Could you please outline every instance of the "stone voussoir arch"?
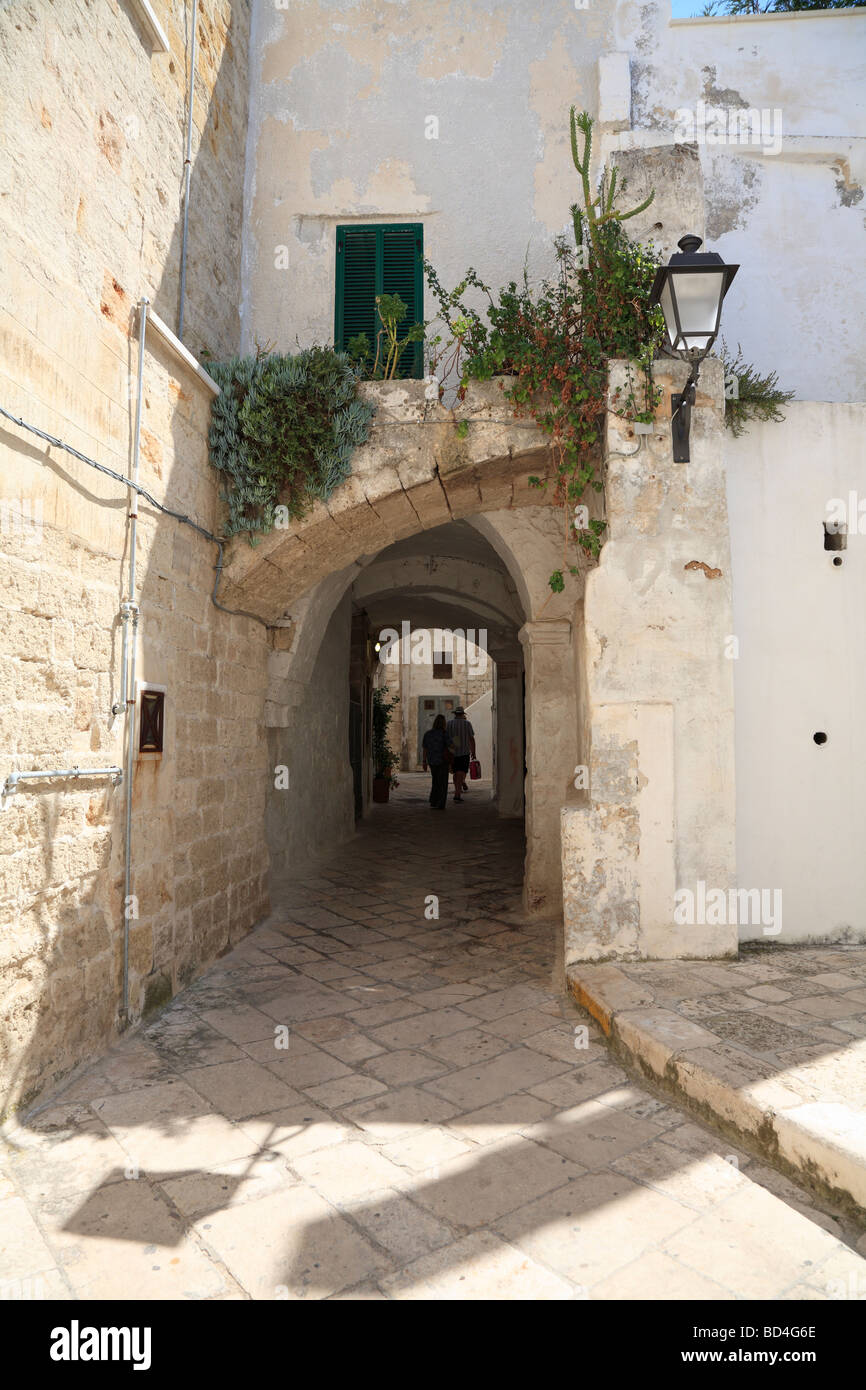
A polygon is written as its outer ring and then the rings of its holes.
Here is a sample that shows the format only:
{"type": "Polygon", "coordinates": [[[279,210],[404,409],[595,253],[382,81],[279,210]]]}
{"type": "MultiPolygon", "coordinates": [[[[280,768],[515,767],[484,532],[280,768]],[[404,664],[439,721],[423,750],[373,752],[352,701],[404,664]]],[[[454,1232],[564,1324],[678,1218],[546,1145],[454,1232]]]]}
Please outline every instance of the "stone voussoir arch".
{"type": "Polygon", "coordinates": [[[316,502],[304,517],[284,528],[277,527],[251,547],[246,537],[236,537],[227,549],[220,603],[254,613],[268,623],[277,623],[288,605],[314,588],[323,578],[420,531],[482,512],[552,504],[554,489],[530,484],[529,478],[551,479],[553,470],[550,447],[532,418],[515,419],[503,394],[501,381],[472,384],[454,412],[426,398],[424,381],[365,383],[360,390],[377,406],[368,442],[354,452],[351,474],[325,502],[316,502]],[[466,431],[458,431],[458,421],[466,421],[466,431]]]}

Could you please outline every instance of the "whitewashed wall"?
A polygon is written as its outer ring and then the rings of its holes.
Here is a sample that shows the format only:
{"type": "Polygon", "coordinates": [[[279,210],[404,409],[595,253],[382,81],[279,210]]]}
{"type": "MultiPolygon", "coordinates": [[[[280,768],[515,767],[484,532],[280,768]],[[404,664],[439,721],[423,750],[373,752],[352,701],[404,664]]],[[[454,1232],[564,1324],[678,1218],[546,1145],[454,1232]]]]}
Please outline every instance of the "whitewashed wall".
{"type": "Polygon", "coordinates": [[[630,54],[631,128],[615,139],[625,147],[679,138],[677,111],[696,109],[698,100],[731,113],[750,108],[765,112],[774,136],[765,150],[750,143],[698,144],[706,193],[706,239],[727,261],[743,266],[726,302],[725,331],[731,348],[740,340],[748,358],[777,368],[787,385],[803,399],[839,401],[866,399],[862,346],[866,307],[866,283],[853,270],[866,259],[866,9],[668,21],[668,4],[642,5],[630,0],[617,6],[615,47],[630,54]]]}
{"type": "Polygon", "coordinates": [[[866,514],[862,520],[863,534],[850,534],[838,568],[823,547],[823,525],[829,500],[856,493],[866,509],[866,406],[792,403],[784,423],[760,424],[726,446],[734,596],[734,631],[740,643],[735,668],[737,812],[737,874],[740,887],[783,889],[783,941],[866,939],[866,644],[863,633],[866,608],[866,514]],[[823,747],[813,743],[814,732],[828,734],[823,747]]]}

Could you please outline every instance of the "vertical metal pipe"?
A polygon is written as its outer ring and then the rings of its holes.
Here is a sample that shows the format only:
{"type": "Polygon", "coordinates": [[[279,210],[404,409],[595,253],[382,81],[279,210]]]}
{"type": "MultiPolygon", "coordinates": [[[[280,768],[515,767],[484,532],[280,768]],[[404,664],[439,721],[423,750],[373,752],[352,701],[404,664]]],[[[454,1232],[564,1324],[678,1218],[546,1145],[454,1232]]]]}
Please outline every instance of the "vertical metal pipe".
{"type": "Polygon", "coordinates": [[[183,340],[186,275],[191,166],[196,50],[197,0],[193,0],[192,15],[191,56],[189,77],[186,146],[184,165],[184,205],[181,256],[178,331],[179,339],[183,340]]]}
{"type": "Polygon", "coordinates": [[[118,700],[113,703],[111,709],[112,715],[126,714],[128,655],[129,617],[126,604],[122,602],[120,609],[120,616],[122,624],[122,646],[120,691],[118,700]]]}
{"type": "MultiPolygon", "coordinates": [[[[129,660],[124,669],[126,717],[126,788],[124,854],[122,997],[120,1016],[121,1027],[127,1027],[129,1020],[129,906],[131,875],[131,834],[136,692],[135,688],[138,620],[139,611],[136,599],[136,556],[138,492],[130,487],[129,575],[127,599],[125,605],[129,660]],[[130,618],[133,626],[129,633],[130,618]]],[[[143,296],[139,304],[139,347],[136,409],[133,448],[132,482],[139,483],[139,472],[145,341],[149,300],[143,296]]]]}

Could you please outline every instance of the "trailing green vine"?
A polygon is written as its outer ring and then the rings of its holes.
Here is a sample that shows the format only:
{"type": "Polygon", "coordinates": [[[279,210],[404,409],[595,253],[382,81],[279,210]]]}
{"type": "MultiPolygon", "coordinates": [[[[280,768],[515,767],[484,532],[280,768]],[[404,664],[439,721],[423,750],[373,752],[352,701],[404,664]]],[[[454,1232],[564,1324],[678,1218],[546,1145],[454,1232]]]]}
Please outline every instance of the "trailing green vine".
{"type": "Polygon", "coordinates": [[[209,438],[210,460],[226,482],[221,495],[228,506],[227,536],[247,531],[252,545],[256,535],[303,516],[315,499],[325,500],[350,473],[353,449],[367,440],[374,407],[357,397],[359,374],[347,355],[319,345],[290,356],[260,350],[255,356],[237,357],[221,363],[209,363],[208,370],[222,390],[213,403],[209,438]]]}
{"type": "MultiPolygon", "coordinates": [[[[572,538],[590,555],[598,556],[605,523],[576,524],[576,509],[589,489],[601,491],[600,462],[602,431],[607,403],[609,359],[624,358],[639,365],[644,385],[613,405],[637,420],[651,420],[659,396],[652,382],[652,362],[663,335],[662,311],[650,301],[657,256],[629,239],[621,224],[651,204],[653,194],[628,212],[617,206],[627,187],[615,167],[604,174],[594,197],[590,184],[593,118],[570,112],[571,151],[584,202],[571,206],[574,246],[565,238],[555,239],[556,274],[534,289],[525,268],[522,283],[512,281],[495,295],[471,268],[454,291],[446,291],[428,261],[424,269],[446,331],[427,340],[430,368],[459,377],[458,397],[462,397],[469,381],[511,376],[502,389],[516,416],[531,415],[552,441],[555,499],[565,511],[563,565],[548,580],[553,593],[563,591],[566,570],[576,575],[578,567],[568,561],[572,538]],[[462,298],[470,287],[487,297],[486,320],[462,298]]],[[[546,486],[541,479],[529,479],[534,486],[546,486]]]]}

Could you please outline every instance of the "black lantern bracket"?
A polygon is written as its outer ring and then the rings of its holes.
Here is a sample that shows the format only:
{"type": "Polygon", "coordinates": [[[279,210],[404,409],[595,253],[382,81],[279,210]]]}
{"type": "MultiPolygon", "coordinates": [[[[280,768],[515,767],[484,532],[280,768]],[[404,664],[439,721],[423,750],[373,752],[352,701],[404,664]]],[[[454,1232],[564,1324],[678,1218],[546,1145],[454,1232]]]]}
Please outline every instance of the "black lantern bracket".
{"type": "Polygon", "coordinates": [[[687,393],[672,393],[671,399],[672,405],[672,438],[673,460],[678,463],[690,461],[689,441],[690,437],[691,411],[695,398],[695,390],[693,386],[687,393]]]}
{"type": "Polygon", "coordinates": [[[673,457],[674,462],[690,462],[689,444],[690,438],[691,412],[695,403],[698,369],[694,368],[682,392],[671,393],[671,404],[672,408],[671,425],[673,457]]]}

